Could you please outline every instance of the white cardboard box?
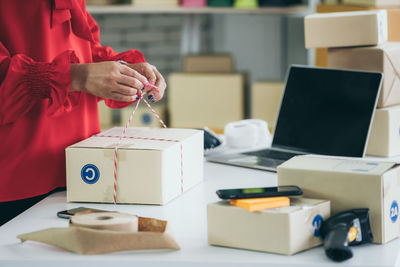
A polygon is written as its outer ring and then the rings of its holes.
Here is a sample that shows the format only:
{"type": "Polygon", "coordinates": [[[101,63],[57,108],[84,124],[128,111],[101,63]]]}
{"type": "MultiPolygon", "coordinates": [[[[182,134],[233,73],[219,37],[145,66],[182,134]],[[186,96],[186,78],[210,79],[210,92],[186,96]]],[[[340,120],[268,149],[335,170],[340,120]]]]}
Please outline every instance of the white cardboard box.
{"type": "Polygon", "coordinates": [[[304,250],[320,245],[322,242],[318,235],[321,222],[330,216],[330,201],[300,198],[291,198],[291,206],[281,208],[264,210],[255,212],[250,212],[242,208],[231,205],[225,201],[209,204],[207,208],[208,218],[208,244],[237,248],[291,255],[304,250]]]}
{"type": "Polygon", "coordinates": [[[323,14],[313,14],[305,17],[305,44],[306,48],[347,47],[355,46],[376,45],[383,43],[388,40],[387,19],[387,15],[386,10],[376,10],[374,11],[338,12],[323,14]]]}
{"type": "Polygon", "coordinates": [[[367,148],[366,154],[376,156],[391,157],[400,155],[400,106],[399,105],[395,106],[376,110],[372,125],[367,148]]]}
{"type": "Polygon", "coordinates": [[[398,237],[400,233],[400,225],[398,217],[398,207],[400,199],[400,166],[390,162],[382,162],[357,159],[346,159],[318,156],[297,156],[278,166],[278,185],[298,185],[303,191],[304,197],[327,199],[331,200],[331,209],[333,215],[339,212],[356,208],[369,208],[370,212],[370,219],[374,243],[385,243],[398,237]]]}
{"type": "MultiPolygon", "coordinates": [[[[158,204],[165,204],[202,181],[203,177],[203,132],[198,130],[186,129],[128,128],[127,136],[132,138],[124,138],[118,150],[117,203],[158,204]]],[[[113,202],[114,171],[114,152],[123,128],[119,127],[105,131],[98,136],[94,136],[70,146],[66,150],[67,180],[67,202],[101,202],[108,203],[113,202]]]]}

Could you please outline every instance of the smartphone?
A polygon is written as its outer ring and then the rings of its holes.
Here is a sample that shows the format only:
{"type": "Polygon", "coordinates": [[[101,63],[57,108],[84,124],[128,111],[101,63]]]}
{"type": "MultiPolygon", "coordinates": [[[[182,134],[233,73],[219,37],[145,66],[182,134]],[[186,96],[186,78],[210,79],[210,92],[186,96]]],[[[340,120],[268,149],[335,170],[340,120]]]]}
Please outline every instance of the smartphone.
{"type": "Polygon", "coordinates": [[[74,215],[78,213],[84,213],[101,212],[105,210],[102,210],[94,209],[83,207],[79,207],[77,208],[71,209],[57,212],[57,216],[60,218],[68,219],[74,215]]]}
{"type": "Polygon", "coordinates": [[[298,186],[292,185],[287,186],[269,187],[252,188],[232,189],[221,189],[216,192],[218,196],[222,199],[233,199],[254,198],[270,197],[283,196],[289,196],[302,195],[302,190],[298,186]]]}

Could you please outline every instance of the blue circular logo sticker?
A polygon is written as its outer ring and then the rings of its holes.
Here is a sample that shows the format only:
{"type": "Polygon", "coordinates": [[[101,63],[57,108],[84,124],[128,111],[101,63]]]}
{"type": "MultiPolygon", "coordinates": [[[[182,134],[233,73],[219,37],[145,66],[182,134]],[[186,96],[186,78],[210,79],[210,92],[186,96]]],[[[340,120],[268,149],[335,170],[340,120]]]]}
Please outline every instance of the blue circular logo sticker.
{"type": "Polygon", "coordinates": [[[84,182],[88,184],[92,184],[96,183],[99,179],[100,175],[100,171],[99,170],[95,165],[91,164],[87,164],[82,168],[81,173],[81,177],[84,182]]]}
{"type": "Polygon", "coordinates": [[[315,237],[319,237],[320,235],[320,228],[323,221],[323,219],[321,215],[317,214],[314,218],[312,222],[313,233],[315,237]]]}
{"type": "Polygon", "coordinates": [[[398,218],[399,208],[398,204],[396,200],[394,200],[391,205],[390,210],[390,217],[392,222],[394,223],[396,222],[398,218]]]}
{"type": "Polygon", "coordinates": [[[152,118],[150,114],[146,113],[145,112],[142,116],[142,123],[145,125],[151,124],[152,120],[152,118]]]}

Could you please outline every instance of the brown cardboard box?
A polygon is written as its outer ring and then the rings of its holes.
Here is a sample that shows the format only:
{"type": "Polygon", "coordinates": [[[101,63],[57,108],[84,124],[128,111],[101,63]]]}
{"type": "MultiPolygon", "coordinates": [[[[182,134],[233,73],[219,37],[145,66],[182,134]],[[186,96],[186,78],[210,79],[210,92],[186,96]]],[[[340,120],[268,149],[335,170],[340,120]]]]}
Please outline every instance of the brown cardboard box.
{"type": "Polygon", "coordinates": [[[99,101],[98,104],[98,109],[100,125],[101,129],[104,130],[112,127],[112,109],[105,104],[104,101],[99,101]]]}
{"type": "Polygon", "coordinates": [[[359,6],[375,7],[379,7],[396,6],[400,5],[400,0],[343,0],[343,4],[359,6]]]}
{"type": "MultiPolygon", "coordinates": [[[[387,8],[388,28],[388,41],[393,42],[400,41],[400,8],[387,8]]],[[[317,5],[317,12],[320,13],[343,12],[353,11],[372,10],[376,8],[355,6],[346,5],[317,5]]],[[[327,48],[316,48],[316,66],[327,67],[328,63],[327,48]]]]}
{"type": "Polygon", "coordinates": [[[400,104],[400,42],[396,43],[392,42],[393,43],[387,43],[374,47],[339,48],[332,48],[328,49],[328,67],[341,69],[362,70],[380,72],[384,72],[383,82],[377,106],[379,108],[400,104]]]}
{"type": "MultiPolygon", "coordinates": [[[[169,129],[132,127],[127,129],[126,134],[119,147],[118,154],[117,203],[158,204],[164,204],[177,197],[202,181],[203,177],[203,131],[188,129],[169,129]]],[[[115,147],[118,143],[122,134],[123,127],[116,127],[77,143],[66,148],[67,202],[93,202],[112,203],[114,186],[114,157],[115,147]]]]}
{"type": "Polygon", "coordinates": [[[400,166],[390,162],[380,162],[371,160],[345,159],[317,156],[297,156],[285,162],[278,167],[278,185],[298,185],[303,191],[304,197],[327,199],[331,200],[331,210],[333,215],[339,212],[356,208],[369,208],[370,212],[370,221],[374,239],[374,243],[385,243],[398,237],[400,233],[400,225],[398,217],[398,204],[400,200],[400,166]]]}
{"type": "MultiPolygon", "coordinates": [[[[141,127],[161,128],[162,126],[161,124],[152,112],[145,103],[141,103],[135,113],[130,126],[141,127]]],[[[132,104],[131,106],[121,109],[120,126],[125,126],[131,115],[134,108],[132,104]]],[[[166,123],[166,103],[158,103],[151,104],[153,109],[155,110],[162,120],[166,123]]]]}
{"type": "Polygon", "coordinates": [[[251,117],[267,121],[270,132],[274,130],[275,125],[282,97],[284,88],[284,83],[280,82],[257,82],[253,84],[251,94],[251,117]]]}
{"type": "Polygon", "coordinates": [[[385,10],[376,10],[374,11],[338,12],[337,13],[321,14],[313,14],[305,17],[305,44],[306,48],[333,47],[345,47],[369,45],[376,45],[387,41],[387,14],[385,10]]]}
{"type": "Polygon", "coordinates": [[[230,73],[234,72],[234,60],[232,56],[228,54],[226,55],[220,54],[222,55],[191,55],[185,56],[184,61],[184,72],[189,73],[230,73]]]}
{"type": "Polygon", "coordinates": [[[218,132],[223,132],[224,126],[229,122],[236,121],[244,119],[244,76],[241,74],[197,74],[175,73],[170,75],[169,79],[168,98],[168,106],[170,118],[170,127],[198,128],[207,126],[218,132]]]}
{"type": "Polygon", "coordinates": [[[396,156],[400,155],[400,106],[395,106],[387,108],[379,109],[376,110],[373,122],[366,152],[368,155],[388,157],[396,156]]]}
{"type": "Polygon", "coordinates": [[[322,220],[327,219],[330,215],[330,201],[300,198],[291,199],[291,206],[282,208],[264,210],[255,212],[250,212],[242,208],[231,205],[225,201],[209,204],[207,208],[208,226],[208,244],[237,248],[291,255],[296,253],[319,245],[323,242],[317,237],[320,224],[322,220]]]}
{"type": "Polygon", "coordinates": [[[179,5],[179,0],[132,0],[132,5],[138,7],[178,7],[179,5]]]}

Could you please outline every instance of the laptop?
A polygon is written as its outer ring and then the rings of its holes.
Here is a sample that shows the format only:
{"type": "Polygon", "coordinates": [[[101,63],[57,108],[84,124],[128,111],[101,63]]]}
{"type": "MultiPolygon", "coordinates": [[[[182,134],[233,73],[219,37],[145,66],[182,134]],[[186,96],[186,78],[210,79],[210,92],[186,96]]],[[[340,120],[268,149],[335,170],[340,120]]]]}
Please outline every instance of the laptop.
{"type": "Polygon", "coordinates": [[[382,82],[383,74],[372,72],[320,68],[296,65],[292,65],[289,69],[286,79],[284,92],[276,124],[271,148],[222,156],[207,157],[207,161],[272,171],[276,171],[277,166],[294,156],[302,154],[315,154],[350,157],[363,157],[365,152],[374,113],[382,82]]]}

